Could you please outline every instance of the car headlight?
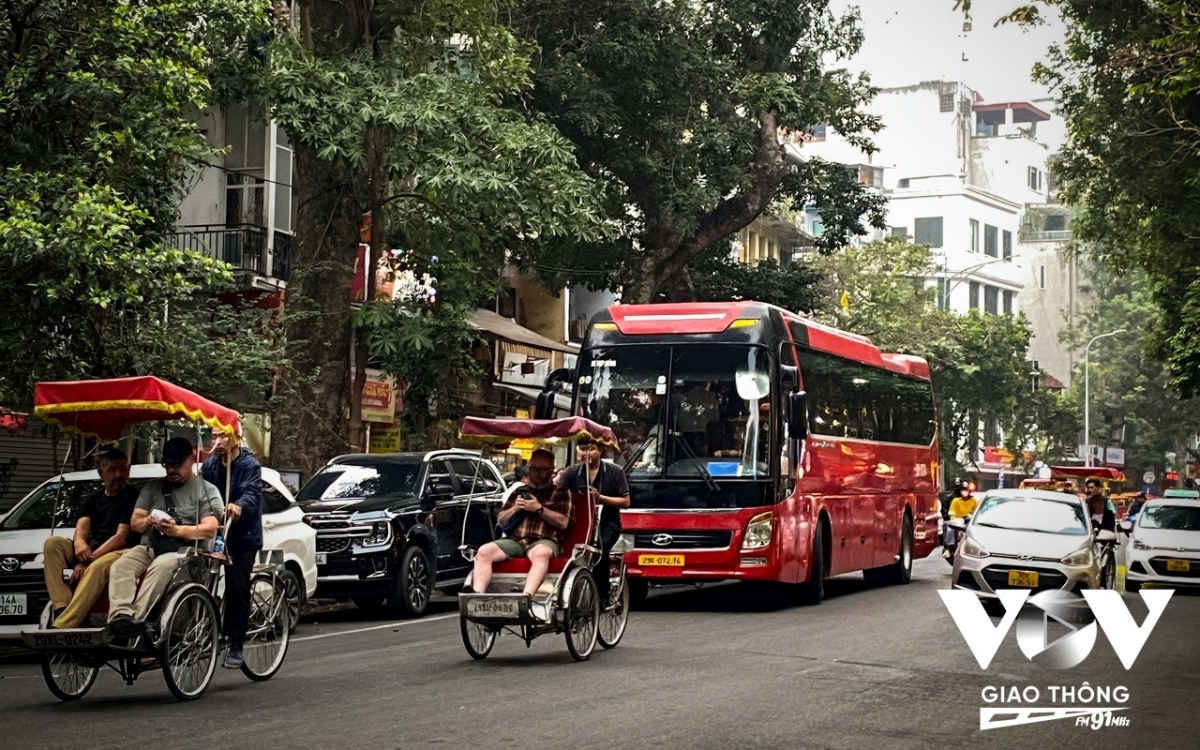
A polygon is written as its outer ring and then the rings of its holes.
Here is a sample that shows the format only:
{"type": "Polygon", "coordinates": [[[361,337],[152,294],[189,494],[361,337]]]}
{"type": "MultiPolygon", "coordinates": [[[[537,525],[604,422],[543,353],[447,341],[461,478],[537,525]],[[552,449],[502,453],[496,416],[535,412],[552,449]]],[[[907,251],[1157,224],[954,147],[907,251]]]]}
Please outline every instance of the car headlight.
{"type": "Polygon", "coordinates": [[[370,534],[362,540],[362,546],[369,547],[386,545],[390,540],[391,534],[391,525],[386,522],[372,523],[370,534]]]}
{"type": "Polygon", "coordinates": [[[1132,542],[1133,548],[1137,550],[1149,550],[1154,548],[1146,544],[1141,540],[1135,537],[1132,542]]]}
{"type": "Polygon", "coordinates": [[[1090,544],[1077,550],[1061,559],[1062,563],[1069,566],[1083,566],[1090,565],[1092,561],[1092,550],[1090,544]]]}
{"type": "Polygon", "coordinates": [[[741,549],[742,551],[766,548],[771,544],[773,521],[773,512],[769,511],[752,517],[747,526],[741,549]]]}
{"type": "Polygon", "coordinates": [[[961,548],[963,555],[974,558],[984,558],[988,557],[990,553],[980,544],[972,538],[968,536],[964,541],[961,548]]]}

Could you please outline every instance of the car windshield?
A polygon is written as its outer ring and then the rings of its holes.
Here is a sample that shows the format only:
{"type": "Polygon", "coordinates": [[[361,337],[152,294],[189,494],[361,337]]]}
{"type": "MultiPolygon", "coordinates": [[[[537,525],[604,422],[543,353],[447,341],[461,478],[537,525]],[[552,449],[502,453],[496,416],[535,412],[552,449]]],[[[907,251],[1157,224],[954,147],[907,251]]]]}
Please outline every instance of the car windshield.
{"type": "Polygon", "coordinates": [[[66,482],[49,482],[38,488],[12,511],[1,526],[5,530],[23,530],[74,527],[78,513],[88,496],[103,489],[103,485],[98,479],[66,482]],[[62,489],[59,493],[60,484],[62,489]]]}
{"type": "Polygon", "coordinates": [[[297,496],[297,501],[329,500],[353,498],[373,498],[412,494],[416,492],[419,463],[405,464],[390,462],[383,462],[373,465],[333,464],[324,467],[310,479],[297,496]]]}
{"type": "Polygon", "coordinates": [[[1144,508],[1137,521],[1138,527],[1155,529],[1200,531],[1200,505],[1151,505],[1144,508]]]}
{"type": "Polygon", "coordinates": [[[587,413],[594,420],[613,429],[623,447],[622,466],[631,464],[630,479],[673,478],[758,479],[769,478],[770,416],[770,368],[764,348],[711,344],[675,346],[624,346],[597,348],[586,354],[579,371],[592,377],[587,413]]]}
{"type": "Polygon", "coordinates": [[[972,521],[975,525],[1015,530],[1078,536],[1085,536],[1090,532],[1082,503],[1016,496],[988,496],[983,500],[972,521]]]}

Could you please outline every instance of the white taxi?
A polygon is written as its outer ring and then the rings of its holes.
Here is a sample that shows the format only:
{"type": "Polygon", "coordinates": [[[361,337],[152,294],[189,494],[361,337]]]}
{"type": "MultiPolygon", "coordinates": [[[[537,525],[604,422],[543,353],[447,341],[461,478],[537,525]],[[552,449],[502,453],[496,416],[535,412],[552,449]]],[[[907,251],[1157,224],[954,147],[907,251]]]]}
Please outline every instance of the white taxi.
{"type": "Polygon", "coordinates": [[[1149,501],[1143,507],[1132,530],[1130,542],[1126,549],[1126,592],[1137,592],[1143,584],[1163,584],[1173,586],[1200,586],[1200,500],[1167,497],[1149,501]]]}

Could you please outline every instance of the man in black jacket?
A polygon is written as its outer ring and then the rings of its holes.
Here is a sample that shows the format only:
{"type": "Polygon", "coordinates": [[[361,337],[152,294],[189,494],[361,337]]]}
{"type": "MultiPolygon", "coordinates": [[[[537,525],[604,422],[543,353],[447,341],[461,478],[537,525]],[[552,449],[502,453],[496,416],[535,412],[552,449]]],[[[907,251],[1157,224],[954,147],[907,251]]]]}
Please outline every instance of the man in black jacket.
{"type": "Polygon", "coordinates": [[[250,577],[258,552],[263,548],[261,510],[263,496],[260,464],[251,451],[238,445],[239,436],[216,432],[212,442],[212,455],[203,463],[202,472],[205,480],[216,486],[226,504],[225,515],[232,520],[224,550],[232,562],[226,573],[224,633],[230,640],[230,649],[223,666],[235,669],[242,665],[244,640],[247,628],[250,603],[250,577]],[[229,465],[228,492],[226,496],[226,465],[229,465]]]}
{"type": "Polygon", "coordinates": [[[630,507],[628,484],[623,470],[614,464],[601,460],[601,446],[590,438],[582,438],[576,443],[580,462],[567,468],[558,482],[560,486],[577,493],[589,492],[591,501],[602,506],[598,523],[602,548],[602,553],[593,571],[600,593],[602,607],[607,608],[610,596],[609,578],[610,564],[610,551],[620,537],[621,531],[620,510],[630,507]]]}

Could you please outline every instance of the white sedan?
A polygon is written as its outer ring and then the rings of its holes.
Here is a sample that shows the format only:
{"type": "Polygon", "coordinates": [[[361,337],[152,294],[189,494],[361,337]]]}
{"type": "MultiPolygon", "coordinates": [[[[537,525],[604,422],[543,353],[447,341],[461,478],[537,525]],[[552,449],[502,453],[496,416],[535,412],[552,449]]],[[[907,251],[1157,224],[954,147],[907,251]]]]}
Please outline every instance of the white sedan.
{"type": "Polygon", "coordinates": [[[1132,530],[1130,542],[1126,550],[1126,592],[1135,592],[1148,583],[1176,586],[1200,586],[1200,501],[1187,499],[1163,498],[1147,502],[1143,507],[1132,530]]]}
{"type": "MultiPolygon", "coordinates": [[[[44,482],[18,503],[0,519],[0,639],[18,638],[21,631],[35,626],[47,600],[43,571],[43,545],[50,533],[68,538],[72,538],[76,513],[88,496],[102,487],[96,470],[63,474],[44,482]]],[[[282,549],[287,570],[283,577],[288,589],[294,624],[305,600],[316,592],[316,532],[303,521],[303,514],[276,470],[262,468],[264,500],[262,520],[264,549],[282,549]]],[[[165,470],[158,464],[139,464],[131,467],[130,484],[139,487],[151,479],[165,477],[165,470]]]]}

